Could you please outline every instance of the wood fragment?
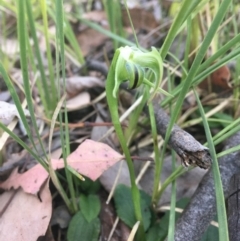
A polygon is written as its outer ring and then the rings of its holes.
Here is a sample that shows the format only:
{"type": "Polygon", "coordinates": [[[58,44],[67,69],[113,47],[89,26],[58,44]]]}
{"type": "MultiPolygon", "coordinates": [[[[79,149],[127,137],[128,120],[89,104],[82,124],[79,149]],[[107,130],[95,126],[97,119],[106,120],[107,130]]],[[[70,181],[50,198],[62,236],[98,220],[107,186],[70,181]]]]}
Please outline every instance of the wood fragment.
{"type": "Polygon", "coordinates": [[[240,236],[240,208],[239,210],[240,204],[240,173],[237,173],[232,176],[232,177],[229,184],[229,195],[227,199],[227,205],[228,209],[227,210],[228,216],[229,236],[230,240],[233,241],[238,241],[240,236]]]}
{"type": "MultiPolygon", "coordinates": [[[[183,165],[187,167],[190,166],[199,166],[200,168],[207,169],[211,166],[212,160],[208,149],[202,145],[191,135],[185,131],[181,129],[178,125],[175,124],[172,129],[168,144],[172,148],[176,151],[176,152],[181,158],[183,165]]],[[[157,100],[154,100],[154,110],[157,128],[158,133],[164,138],[170,121],[170,117],[167,114],[163,108],[161,108],[157,100]]]]}
{"type": "MultiPolygon", "coordinates": [[[[215,186],[211,168],[206,174],[201,182],[189,204],[177,222],[175,233],[175,241],[189,240],[194,241],[199,241],[213,219],[216,214],[216,207],[215,186]]],[[[219,158],[219,167],[221,174],[223,188],[225,197],[227,197],[229,192],[228,188],[230,179],[233,174],[240,172],[240,163],[239,165],[240,152],[235,152],[219,158]]],[[[240,144],[240,131],[230,138],[229,138],[225,146],[225,150],[240,144]]]]}

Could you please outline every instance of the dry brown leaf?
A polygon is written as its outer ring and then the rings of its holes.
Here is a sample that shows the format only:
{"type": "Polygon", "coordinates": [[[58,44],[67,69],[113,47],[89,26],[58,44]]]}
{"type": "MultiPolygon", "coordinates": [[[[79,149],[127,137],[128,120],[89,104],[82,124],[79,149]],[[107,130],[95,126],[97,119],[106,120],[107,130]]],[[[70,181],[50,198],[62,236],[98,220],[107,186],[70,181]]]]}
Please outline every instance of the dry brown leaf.
{"type": "MultiPolygon", "coordinates": [[[[83,55],[86,56],[93,52],[100,46],[104,44],[108,38],[107,36],[92,28],[83,26],[84,27],[80,32],[75,35],[77,35],[77,39],[82,51],[83,55]]],[[[90,11],[92,12],[85,13],[83,16],[84,19],[95,22],[103,27],[103,28],[108,29],[108,23],[106,15],[107,14],[103,11],[90,11]]]]}
{"type": "Polygon", "coordinates": [[[92,53],[96,50],[96,48],[105,43],[108,38],[107,36],[98,32],[98,31],[91,28],[87,28],[83,30],[77,35],[77,39],[83,53],[84,57],[92,53]]]}
{"type": "MultiPolygon", "coordinates": [[[[159,24],[156,20],[154,16],[151,12],[146,11],[145,9],[139,8],[135,7],[137,8],[129,9],[129,10],[133,24],[135,29],[140,29],[151,30],[157,27],[159,24]]],[[[131,26],[129,20],[126,9],[122,11],[123,19],[123,24],[125,27],[129,27],[131,26]]]]}
{"type": "Polygon", "coordinates": [[[85,19],[87,19],[87,20],[96,22],[101,23],[102,21],[102,24],[106,24],[107,22],[107,17],[105,12],[103,11],[92,11],[90,12],[84,13],[82,17],[85,19]]]}
{"type": "MultiPolygon", "coordinates": [[[[106,170],[124,157],[118,153],[108,146],[108,145],[90,140],[85,140],[74,152],[70,154],[67,158],[68,165],[75,169],[79,173],[90,178],[90,179],[95,180],[106,170]]],[[[41,187],[45,181],[49,176],[47,171],[39,164],[30,169],[26,172],[20,175],[16,170],[12,172],[8,179],[0,184],[0,188],[9,190],[11,188],[18,189],[16,188],[22,187],[25,192],[29,193],[34,194],[38,193],[41,187]]],[[[64,164],[63,160],[52,159],[51,162],[54,169],[59,169],[64,168],[64,164]]]]}
{"type": "Polygon", "coordinates": [[[77,76],[71,76],[73,77],[66,78],[66,90],[68,94],[68,95],[72,96],[76,95],[82,91],[89,88],[98,87],[103,87],[105,86],[102,80],[98,78],[90,76],[83,76],[85,77],[77,76]]]}
{"type": "Polygon", "coordinates": [[[3,193],[0,197],[0,209],[2,214],[0,218],[0,234],[1,240],[8,241],[18,240],[19,241],[36,241],[39,236],[45,235],[48,225],[50,221],[52,210],[52,205],[51,192],[50,194],[48,183],[46,183],[41,190],[40,195],[41,201],[37,196],[25,193],[22,189],[15,191],[10,191],[3,193]]]}
{"type": "Polygon", "coordinates": [[[232,88],[231,84],[230,83],[231,74],[229,69],[228,66],[224,65],[212,73],[209,77],[202,81],[199,85],[200,88],[206,90],[211,93],[212,92],[219,93],[227,90],[231,90],[232,88]]]}
{"type": "MultiPolygon", "coordinates": [[[[15,105],[14,104],[10,104],[6,102],[2,101],[0,101],[0,120],[3,124],[7,125],[16,117],[20,118],[18,111],[15,105]]],[[[29,111],[25,109],[24,112],[24,113],[26,116],[30,116],[30,115],[29,111]]]]}
{"type": "Polygon", "coordinates": [[[68,111],[71,111],[79,109],[85,106],[90,103],[90,94],[87,92],[84,92],[80,93],[74,97],[66,101],[66,107],[68,111]]]}

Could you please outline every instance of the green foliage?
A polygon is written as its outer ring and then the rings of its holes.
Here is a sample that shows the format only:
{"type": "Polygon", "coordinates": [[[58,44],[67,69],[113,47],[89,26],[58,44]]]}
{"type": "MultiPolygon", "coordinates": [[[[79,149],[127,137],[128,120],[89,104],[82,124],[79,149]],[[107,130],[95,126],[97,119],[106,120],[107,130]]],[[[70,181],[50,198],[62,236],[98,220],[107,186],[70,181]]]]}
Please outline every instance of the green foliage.
{"type": "MultiPolygon", "coordinates": [[[[164,241],[168,233],[169,224],[170,216],[170,211],[167,211],[161,219],[162,220],[157,220],[151,227],[147,233],[147,241],[164,241]]],[[[176,207],[184,209],[188,203],[189,201],[189,199],[185,198],[183,198],[176,203],[176,207]]],[[[175,215],[175,222],[180,217],[180,213],[176,212],[175,215]]]]}
{"type": "Polygon", "coordinates": [[[199,108],[203,121],[203,123],[209,147],[209,150],[213,161],[212,168],[214,180],[216,197],[217,210],[219,223],[219,235],[220,241],[224,241],[229,239],[228,230],[227,218],[226,213],[225,201],[222,184],[220,171],[219,170],[218,162],[214,145],[213,140],[209,126],[201,103],[197,94],[194,89],[195,96],[199,107],[199,108]]]}
{"type": "Polygon", "coordinates": [[[71,220],[67,231],[67,240],[70,241],[74,241],[78,240],[85,241],[97,241],[100,231],[100,222],[99,218],[95,218],[93,219],[89,222],[87,221],[81,211],[80,211],[76,213],[71,220]]]}
{"type": "MultiPolygon", "coordinates": [[[[130,227],[133,227],[136,222],[138,221],[135,216],[134,212],[134,208],[133,201],[130,188],[126,186],[121,184],[122,185],[118,185],[115,191],[114,196],[114,200],[117,213],[120,219],[126,224],[130,227]]],[[[151,214],[150,208],[151,202],[151,198],[145,192],[141,191],[140,192],[141,212],[142,213],[144,230],[146,231],[149,227],[150,226],[151,214]]]]}
{"type": "MultiPolygon", "coordinates": [[[[121,9],[121,5],[120,1],[116,0],[104,0],[103,2],[105,11],[107,15],[109,24],[110,26],[111,32],[119,36],[124,37],[124,31],[122,21],[121,9]]],[[[117,40],[115,38],[113,41],[114,49],[116,50],[119,46],[119,44],[117,40]]]]}
{"type": "Polygon", "coordinates": [[[82,191],[86,194],[94,194],[100,189],[101,185],[99,181],[100,180],[93,181],[90,179],[86,177],[85,176],[85,181],[80,181],[80,187],[82,191]]]}
{"type": "Polygon", "coordinates": [[[202,241],[219,241],[219,233],[218,228],[212,225],[210,225],[204,234],[201,240],[202,241]]]}
{"type": "Polygon", "coordinates": [[[101,208],[101,204],[99,199],[98,196],[90,194],[91,195],[86,196],[82,194],[80,197],[80,208],[82,213],[85,218],[89,223],[97,217],[99,213],[101,208]]]}
{"type": "MultiPolygon", "coordinates": [[[[146,195],[139,191],[135,182],[135,175],[130,153],[127,143],[131,142],[138,131],[137,126],[140,114],[146,101],[152,98],[158,90],[168,96],[160,103],[165,107],[169,104],[176,104],[172,113],[164,147],[159,158],[157,136],[153,110],[150,102],[149,106],[152,134],[156,163],[154,190],[152,201],[156,202],[168,185],[186,171],[181,167],[174,170],[161,186],[159,191],[159,172],[172,126],[177,119],[182,107],[185,98],[192,86],[195,86],[217,69],[232,60],[237,59],[237,66],[239,66],[240,47],[239,49],[240,36],[237,26],[237,14],[233,19],[233,24],[226,27],[228,35],[234,31],[234,37],[221,40],[221,25],[226,14],[234,15],[234,4],[229,13],[227,12],[233,1],[223,0],[214,10],[214,18],[209,29],[193,59],[193,64],[189,60],[189,54],[192,44],[196,47],[198,43],[192,40],[192,32],[195,28],[201,8],[209,1],[189,0],[181,1],[181,6],[175,13],[175,18],[160,50],[153,47],[151,53],[140,47],[136,48],[134,43],[126,39],[122,25],[121,6],[120,0],[103,0],[104,6],[108,18],[111,31],[104,29],[98,25],[82,18],[78,15],[65,13],[62,1],[48,1],[40,0],[40,9],[36,1],[27,0],[23,2],[19,0],[15,2],[3,0],[1,13],[5,14],[5,9],[9,11],[16,17],[18,25],[17,29],[20,49],[20,59],[23,79],[24,91],[34,130],[45,156],[39,157],[28,121],[24,115],[20,100],[13,84],[8,75],[7,56],[3,56],[3,60],[0,64],[0,72],[14,101],[33,148],[31,149],[15,134],[0,123],[0,128],[4,130],[48,170],[45,160],[47,156],[39,135],[35,117],[31,81],[28,72],[30,68],[37,77],[36,85],[43,105],[46,116],[51,117],[60,97],[59,83],[61,74],[65,87],[65,61],[66,53],[70,54],[79,66],[84,63],[84,58],[70,23],[73,18],[79,19],[88,26],[101,32],[112,39],[116,50],[107,82],[107,97],[113,123],[127,161],[131,179],[132,189],[121,186],[117,188],[114,198],[119,216],[131,227],[139,220],[141,221],[139,239],[145,240],[143,229],[147,231],[147,241],[163,240],[166,236],[168,231],[169,216],[168,212],[161,220],[156,222],[151,226],[150,220],[153,219],[150,210],[150,199],[146,195]],[[163,73],[163,63],[168,55],[174,56],[168,51],[178,35],[184,36],[186,27],[188,32],[183,64],[179,59],[177,62],[184,73],[180,84],[168,93],[159,88],[163,73]],[[117,94],[120,83],[126,80],[130,81],[129,88],[139,87],[142,83],[154,88],[154,94],[149,98],[148,87],[141,91],[144,95],[140,104],[135,110],[130,117],[129,129],[124,133],[119,122],[117,94]],[[41,58],[39,44],[37,36],[38,31],[44,34],[47,48],[48,67],[44,66],[41,58]],[[56,25],[57,36],[49,34],[48,24],[53,21],[56,25]],[[56,47],[56,66],[52,58],[50,42],[56,47]],[[213,42],[217,43],[211,57],[205,58],[213,42]],[[120,44],[131,46],[118,49],[120,44]],[[123,50],[127,50],[127,57],[122,55],[123,50]]],[[[218,113],[210,118],[205,117],[204,110],[199,100],[198,102],[202,117],[198,123],[202,124],[202,119],[208,139],[208,145],[214,158],[214,175],[216,187],[220,232],[219,237],[217,228],[211,226],[201,241],[214,240],[228,240],[225,210],[224,199],[222,191],[220,175],[217,164],[217,158],[240,149],[240,147],[234,147],[216,155],[214,147],[233,134],[240,130],[239,119],[234,120],[231,116],[224,113],[218,113]],[[219,133],[212,137],[208,126],[213,127],[219,126],[224,127],[219,133]]],[[[87,180],[81,183],[79,191],[77,181],[72,179],[72,175],[66,167],[66,174],[70,195],[69,199],[63,191],[64,199],[72,213],[78,210],[76,195],[80,190],[84,192],[80,198],[80,205],[81,211],[76,213],[70,224],[68,232],[68,240],[97,240],[100,228],[98,216],[100,205],[99,199],[93,194],[99,189],[100,183],[87,180]],[[70,206],[69,202],[74,202],[70,206]]],[[[69,131],[61,125],[60,129],[64,160],[67,167],[66,157],[69,153],[69,131]]],[[[238,69],[233,80],[236,87],[240,83],[238,69]]],[[[239,100],[239,88],[234,88],[234,99],[239,100]]],[[[234,110],[237,114],[238,102],[235,101],[234,110]]],[[[67,125],[67,111],[64,110],[65,120],[67,125]]],[[[6,29],[3,25],[3,36],[6,36],[6,29]]],[[[199,36],[193,38],[197,41],[199,36]]]]}

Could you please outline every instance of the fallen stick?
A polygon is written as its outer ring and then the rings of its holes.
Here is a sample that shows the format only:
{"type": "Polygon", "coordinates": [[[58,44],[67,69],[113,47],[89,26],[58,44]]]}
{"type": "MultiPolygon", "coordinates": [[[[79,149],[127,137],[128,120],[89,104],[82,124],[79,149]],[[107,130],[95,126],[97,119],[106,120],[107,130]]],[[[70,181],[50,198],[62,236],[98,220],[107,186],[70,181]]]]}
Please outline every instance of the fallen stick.
{"type": "MultiPolygon", "coordinates": [[[[202,145],[191,135],[185,131],[175,124],[172,129],[168,144],[172,148],[173,148],[176,152],[181,158],[182,162],[186,167],[191,166],[199,166],[200,168],[207,169],[211,166],[212,161],[208,149],[202,145]]],[[[158,134],[160,134],[164,139],[167,129],[168,125],[170,121],[170,117],[167,114],[164,109],[160,107],[157,99],[153,100],[154,107],[154,111],[156,122],[158,134]]]]}
{"type": "MultiPolygon", "coordinates": [[[[186,240],[196,241],[201,240],[202,236],[208,227],[210,223],[216,214],[216,207],[215,186],[211,168],[206,174],[200,184],[190,202],[177,222],[175,233],[175,241],[179,241],[186,240]]],[[[240,163],[239,165],[240,152],[235,152],[219,158],[219,166],[221,174],[223,188],[225,197],[229,196],[228,195],[228,190],[230,178],[236,173],[240,172],[240,163]]],[[[228,149],[232,147],[240,144],[240,132],[238,132],[227,141],[224,149],[228,149]]]]}
{"type": "Polygon", "coordinates": [[[230,240],[233,241],[238,241],[240,236],[240,208],[239,210],[240,202],[240,193],[239,195],[240,189],[240,173],[237,173],[232,176],[232,177],[229,184],[229,195],[227,199],[228,215],[229,235],[230,240]]]}

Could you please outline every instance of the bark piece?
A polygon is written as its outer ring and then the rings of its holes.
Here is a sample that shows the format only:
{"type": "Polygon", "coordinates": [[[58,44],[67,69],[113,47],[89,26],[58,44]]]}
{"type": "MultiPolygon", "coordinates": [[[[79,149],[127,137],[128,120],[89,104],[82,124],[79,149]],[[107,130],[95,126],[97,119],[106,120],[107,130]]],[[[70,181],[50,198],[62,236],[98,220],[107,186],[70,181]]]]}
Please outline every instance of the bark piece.
{"type": "MultiPolygon", "coordinates": [[[[208,149],[202,145],[191,135],[185,131],[181,129],[178,125],[175,124],[172,129],[168,144],[172,148],[176,151],[176,152],[181,158],[183,165],[187,167],[190,166],[199,166],[200,168],[207,169],[211,166],[212,160],[208,149]]],[[[158,101],[154,100],[154,110],[157,127],[158,134],[159,134],[164,138],[170,121],[170,117],[167,114],[164,109],[159,106],[158,101]]]]}
{"type": "MultiPolygon", "coordinates": [[[[215,189],[212,171],[211,168],[206,174],[200,184],[193,197],[191,201],[179,219],[176,226],[175,237],[174,241],[178,241],[187,240],[196,241],[200,240],[204,232],[205,232],[216,213],[216,204],[215,189]]],[[[240,152],[234,152],[219,159],[219,166],[221,174],[223,188],[225,196],[228,196],[228,187],[231,176],[236,173],[240,172],[240,165],[239,160],[240,156],[240,152]]],[[[228,139],[224,149],[228,149],[232,147],[240,144],[240,132],[235,134],[235,135],[228,139]]]]}
{"type": "Polygon", "coordinates": [[[230,181],[229,188],[229,196],[227,200],[228,206],[228,218],[229,232],[230,240],[233,241],[238,241],[240,236],[240,208],[239,210],[240,202],[240,193],[239,195],[240,189],[240,173],[238,173],[233,175],[230,181]]]}

